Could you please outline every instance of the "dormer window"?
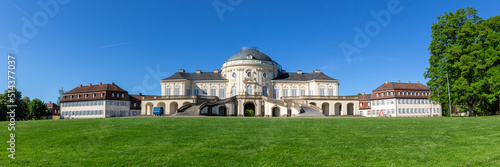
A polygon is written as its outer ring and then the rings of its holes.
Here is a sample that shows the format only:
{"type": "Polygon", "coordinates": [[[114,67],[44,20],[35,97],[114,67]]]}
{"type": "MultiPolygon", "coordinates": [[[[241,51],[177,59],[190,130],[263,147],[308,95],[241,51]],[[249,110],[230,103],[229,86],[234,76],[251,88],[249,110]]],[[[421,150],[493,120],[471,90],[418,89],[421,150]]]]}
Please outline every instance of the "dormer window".
{"type": "Polygon", "coordinates": [[[122,98],[124,98],[124,94],[122,94],[122,98]]]}
{"type": "Polygon", "coordinates": [[[85,94],[85,98],[89,97],[88,96],[88,94],[85,94]]]}
{"type": "Polygon", "coordinates": [[[251,55],[247,55],[247,59],[253,59],[253,56],[251,55]]]}

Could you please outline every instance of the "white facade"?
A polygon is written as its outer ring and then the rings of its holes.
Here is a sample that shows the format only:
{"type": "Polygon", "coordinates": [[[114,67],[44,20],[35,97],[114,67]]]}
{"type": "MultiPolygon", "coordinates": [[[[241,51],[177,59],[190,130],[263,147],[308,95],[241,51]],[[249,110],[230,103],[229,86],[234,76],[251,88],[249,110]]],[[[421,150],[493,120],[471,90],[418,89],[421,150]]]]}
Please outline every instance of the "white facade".
{"type": "Polygon", "coordinates": [[[64,119],[92,118],[120,117],[129,116],[133,116],[140,115],[140,110],[135,110],[131,112],[130,107],[130,101],[110,100],[96,100],[94,101],[87,101],[65,102],[61,102],[61,118],[64,119]]]}
{"type": "Polygon", "coordinates": [[[243,47],[241,51],[224,62],[221,69],[210,72],[203,72],[199,70],[194,73],[187,73],[183,70],[161,81],[161,96],[150,96],[142,98],[142,115],[151,115],[153,107],[164,107],[166,115],[174,115],[179,112],[188,113],[183,110],[197,109],[199,114],[208,115],[243,116],[246,110],[251,109],[255,112],[253,116],[295,116],[300,115],[303,108],[308,107],[323,115],[359,115],[359,110],[357,97],[339,96],[339,81],[329,77],[318,70],[308,73],[303,73],[300,69],[294,74],[281,69],[280,65],[254,47],[243,47]]]}

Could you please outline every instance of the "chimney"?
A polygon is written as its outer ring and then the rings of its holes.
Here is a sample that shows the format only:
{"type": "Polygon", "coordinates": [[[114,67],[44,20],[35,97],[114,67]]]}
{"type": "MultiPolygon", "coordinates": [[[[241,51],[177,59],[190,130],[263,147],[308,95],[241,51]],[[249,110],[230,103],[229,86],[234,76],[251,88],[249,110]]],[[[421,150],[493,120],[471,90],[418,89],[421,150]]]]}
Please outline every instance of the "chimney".
{"type": "Polygon", "coordinates": [[[365,92],[363,92],[362,95],[365,95],[365,92]]]}
{"type": "Polygon", "coordinates": [[[214,73],[219,73],[219,69],[214,69],[214,73]]]}
{"type": "Polygon", "coordinates": [[[115,85],[115,83],[113,82],[110,84],[115,85]]]}
{"type": "Polygon", "coordinates": [[[297,74],[302,74],[302,70],[297,70],[297,74]]]}
{"type": "Polygon", "coordinates": [[[407,83],[411,83],[409,80],[407,83]]]}
{"type": "Polygon", "coordinates": [[[282,70],[282,74],[286,74],[286,70],[282,70]]]}
{"type": "Polygon", "coordinates": [[[99,82],[99,85],[102,85],[102,82],[99,82]]]}
{"type": "Polygon", "coordinates": [[[89,82],[88,86],[92,86],[91,82],[90,84],[89,82]]]}
{"type": "Polygon", "coordinates": [[[321,70],[318,69],[314,70],[314,73],[320,73],[320,71],[321,70]]]}
{"type": "Polygon", "coordinates": [[[52,103],[50,100],[49,103],[52,103]]]}
{"type": "Polygon", "coordinates": [[[418,82],[417,80],[417,84],[420,84],[419,80],[418,82]]]}
{"type": "Polygon", "coordinates": [[[180,72],[184,73],[186,71],[183,69],[179,69],[179,73],[180,72]]]}
{"type": "Polygon", "coordinates": [[[387,84],[390,82],[386,81],[384,82],[387,84]]]}
{"type": "Polygon", "coordinates": [[[201,70],[196,70],[196,74],[201,74],[201,70]]]}
{"type": "Polygon", "coordinates": [[[139,93],[139,96],[142,96],[142,93],[139,93]]]}
{"type": "Polygon", "coordinates": [[[400,79],[399,81],[398,79],[397,83],[401,83],[400,79]]]}
{"type": "Polygon", "coordinates": [[[82,84],[79,84],[79,87],[82,87],[82,84]]]}

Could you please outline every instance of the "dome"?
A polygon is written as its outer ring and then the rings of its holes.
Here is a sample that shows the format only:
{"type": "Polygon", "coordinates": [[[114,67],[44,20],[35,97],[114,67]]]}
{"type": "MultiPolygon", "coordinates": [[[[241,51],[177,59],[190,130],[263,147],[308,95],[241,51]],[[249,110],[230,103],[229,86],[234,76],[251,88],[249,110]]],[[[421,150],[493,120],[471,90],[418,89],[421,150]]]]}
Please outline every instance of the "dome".
{"type": "Polygon", "coordinates": [[[269,57],[265,54],[260,52],[259,49],[260,48],[248,46],[246,47],[242,47],[240,51],[229,58],[227,61],[242,60],[246,60],[250,59],[257,60],[261,60],[272,61],[270,57],[269,57]]]}

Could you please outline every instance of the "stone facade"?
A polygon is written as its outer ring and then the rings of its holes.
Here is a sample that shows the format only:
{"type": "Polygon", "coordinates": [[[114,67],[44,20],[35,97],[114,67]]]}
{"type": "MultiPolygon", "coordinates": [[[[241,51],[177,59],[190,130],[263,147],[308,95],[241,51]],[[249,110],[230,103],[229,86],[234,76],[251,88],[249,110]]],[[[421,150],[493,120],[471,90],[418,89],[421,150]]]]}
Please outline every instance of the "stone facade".
{"type": "Polygon", "coordinates": [[[182,69],[168,78],[161,80],[161,96],[142,96],[142,115],[151,115],[153,107],[163,107],[166,115],[201,115],[236,116],[244,116],[246,110],[253,110],[254,114],[249,116],[268,117],[287,117],[300,116],[305,110],[317,112],[324,116],[343,115],[359,115],[359,102],[357,96],[339,96],[339,81],[330,77],[318,70],[314,70],[310,73],[304,73],[300,70],[294,73],[287,72],[281,69],[281,66],[255,47],[243,47],[240,51],[224,62],[220,70],[216,69],[212,72],[203,72],[199,69],[194,73],[187,73],[182,69]]]}

